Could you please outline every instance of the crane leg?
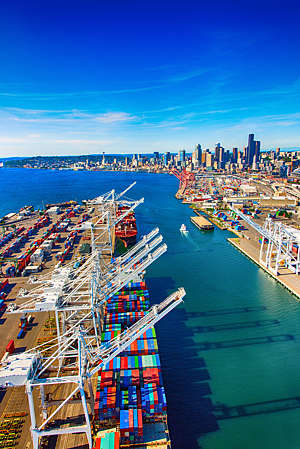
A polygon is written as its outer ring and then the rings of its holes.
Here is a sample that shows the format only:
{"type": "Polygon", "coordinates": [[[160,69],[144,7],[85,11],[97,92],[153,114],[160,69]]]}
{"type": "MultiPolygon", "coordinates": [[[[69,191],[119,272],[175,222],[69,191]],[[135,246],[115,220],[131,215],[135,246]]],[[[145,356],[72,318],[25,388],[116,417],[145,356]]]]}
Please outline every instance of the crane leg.
{"type": "Polygon", "coordinates": [[[86,433],[88,441],[89,447],[91,449],[92,449],[93,444],[92,440],[91,427],[89,414],[87,404],[86,397],[84,389],[84,387],[81,383],[79,386],[79,388],[84,412],[87,426],[87,430],[86,433]]]}

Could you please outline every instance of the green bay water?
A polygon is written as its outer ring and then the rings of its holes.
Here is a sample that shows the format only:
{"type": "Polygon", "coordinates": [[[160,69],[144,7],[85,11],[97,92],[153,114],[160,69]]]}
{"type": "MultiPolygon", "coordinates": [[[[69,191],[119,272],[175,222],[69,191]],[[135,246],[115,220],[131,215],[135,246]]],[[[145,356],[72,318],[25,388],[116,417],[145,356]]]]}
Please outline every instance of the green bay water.
{"type": "Polygon", "coordinates": [[[177,180],[169,175],[99,172],[48,171],[22,169],[0,169],[0,215],[15,211],[26,204],[42,207],[47,203],[92,198],[113,188],[120,191],[135,180],[138,184],[127,194],[132,198],[145,197],[145,204],[138,207],[136,213],[140,236],[158,225],[168,246],[168,252],[147,270],[147,279],[153,303],[160,301],[175,289],[183,285],[187,293],[184,304],[172,312],[157,325],[161,360],[168,405],[168,420],[174,449],[300,449],[300,409],[284,410],[274,413],[262,413],[251,416],[217,421],[211,413],[208,398],[215,404],[224,404],[228,406],[241,406],[265,401],[270,412],[274,409],[271,401],[300,397],[300,305],[296,298],[228,243],[227,239],[231,234],[217,229],[213,232],[201,232],[190,223],[191,209],[174,198],[177,187],[177,180]],[[186,224],[189,231],[188,235],[181,235],[179,229],[182,223],[186,224]],[[213,349],[211,343],[221,343],[224,347],[213,349]]]}

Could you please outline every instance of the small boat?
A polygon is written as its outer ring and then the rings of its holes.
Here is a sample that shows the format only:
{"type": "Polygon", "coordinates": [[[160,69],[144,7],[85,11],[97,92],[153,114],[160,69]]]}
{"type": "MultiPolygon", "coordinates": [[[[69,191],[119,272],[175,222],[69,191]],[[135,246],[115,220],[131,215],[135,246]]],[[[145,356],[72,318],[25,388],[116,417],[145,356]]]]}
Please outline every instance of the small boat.
{"type": "Polygon", "coordinates": [[[187,233],[188,231],[185,225],[186,224],[182,224],[180,228],[180,232],[187,233]]]}

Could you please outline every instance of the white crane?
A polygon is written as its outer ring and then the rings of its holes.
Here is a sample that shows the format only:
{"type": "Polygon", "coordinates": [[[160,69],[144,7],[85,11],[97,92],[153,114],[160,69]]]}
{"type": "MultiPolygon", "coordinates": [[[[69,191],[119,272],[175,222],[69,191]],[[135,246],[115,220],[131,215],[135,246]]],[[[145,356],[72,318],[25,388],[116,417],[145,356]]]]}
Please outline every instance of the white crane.
{"type": "Polygon", "coordinates": [[[299,236],[297,237],[294,230],[289,228],[282,223],[267,217],[263,227],[258,224],[247,215],[243,213],[238,209],[231,206],[230,209],[241,218],[261,235],[261,241],[259,261],[267,268],[276,275],[278,275],[280,266],[285,266],[293,272],[299,275],[300,271],[300,256],[299,249],[296,255],[292,253],[292,247],[295,242],[299,245],[299,236]]]}

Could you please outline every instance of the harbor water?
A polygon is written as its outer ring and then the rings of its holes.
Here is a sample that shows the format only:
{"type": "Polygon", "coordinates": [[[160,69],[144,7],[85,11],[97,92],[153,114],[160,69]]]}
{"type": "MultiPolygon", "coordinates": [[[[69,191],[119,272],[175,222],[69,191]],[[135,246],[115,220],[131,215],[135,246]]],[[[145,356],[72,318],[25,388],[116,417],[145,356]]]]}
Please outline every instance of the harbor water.
{"type": "Polygon", "coordinates": [[[158,324],[158,340],[168,404],[168,420],[174,449],[296,449],[300,447],[300,402],[298,398],[300,391],[300,305],[298,300],[262,270],[228,243],[227,238],[232,234],[219,230],[202,232],[190,223],[191,209],[174,198],[178,183],[176,178],[166,175],[107,172],[85,172],[18,169],[0,169],[0,216],[30,204],[42,208],[48,203],[92,198],[113,188],[120,191],[135,180],[138,184],[127,194],[131,198],[145,197],[145,203],[135,211],[140,236],[158,225],[168,246],[168,252],[147,270],[147,280],[152,302],[159,302],[178,287],[184,286],[187,293],[184,304],[171,313],[158,324]],[[183,235],[178,231],[183,222],[190,232],[183,235]],[[218,406],[218,420],[212,406],[218,406]]]}

